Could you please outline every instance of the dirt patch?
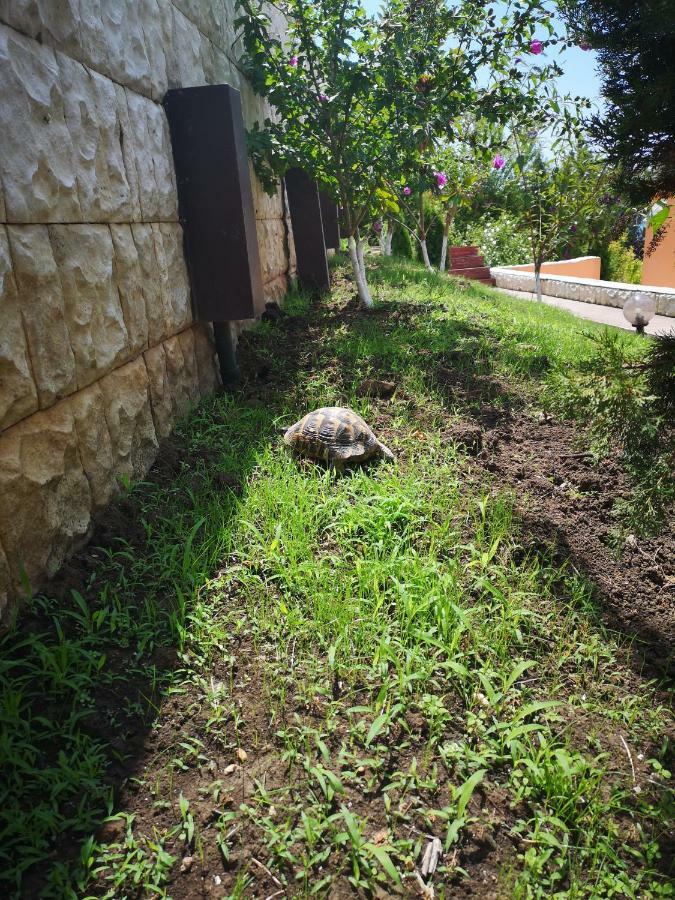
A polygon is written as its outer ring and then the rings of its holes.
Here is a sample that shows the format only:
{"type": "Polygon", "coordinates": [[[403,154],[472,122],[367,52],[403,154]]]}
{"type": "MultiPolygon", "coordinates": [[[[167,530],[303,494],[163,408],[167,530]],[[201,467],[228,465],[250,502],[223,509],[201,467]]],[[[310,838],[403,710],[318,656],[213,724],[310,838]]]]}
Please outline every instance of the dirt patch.
{"type": "Polygon", "coordinates": [[[559,561],[567,559],[594,583],[601,619],[610,628],[638,638],[648,668],[665,673],[671,661],[675,639],[675,535],[670,528],[654,539],[631,538],[619,550],[615,546],[617,519],[615,512],[616,501],[629,495],[630,485],[617,462],[608,458],[595,466],[589,454],[579,450],[579,433],[574,427],[547,419],[537,419],[526,413],[514,413],[504,425],[497,424],[485,432],[485,448],[478,463],[502,486],[509,485],[516,493],[516,507],[522,518],[524,533],[534,544],[553,549],[559,561]]]}

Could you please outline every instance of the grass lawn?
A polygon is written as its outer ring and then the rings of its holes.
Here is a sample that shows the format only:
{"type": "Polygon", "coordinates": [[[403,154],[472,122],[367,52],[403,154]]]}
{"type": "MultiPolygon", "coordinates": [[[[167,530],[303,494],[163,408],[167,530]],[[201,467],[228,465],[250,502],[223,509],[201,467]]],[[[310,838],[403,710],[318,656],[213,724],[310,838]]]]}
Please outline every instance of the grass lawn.
{"type": "MultiPolygon", "coordinates": [[[[47,897],[505,897],[673,897],[672,715],[668,706],[668,609],[675,581],[663,548],[668,546],[667,512],[649,510],[651,536],[639,537],[634,485],[613,454],[602,464],[587,452],[603,436],[557,420],[572,396],[566,380],[596,356],[598,328],[560,311],[428,274],[416,265],[381,259],[371,263],[376,309],[368,315],[355,309],[342,260],[334,265],[334,295],[313,303],[292,294],[280,323],[263,323],[242,338],[242,388],[205,400],[179,429],[145,482],[131,488],[104,519],[90,547],[71,563],[47,595],[34,598],[0,648],[1,732],[0,874],[5,896],[47,897]],[[342,474],[291,457],[279,440],[282,430],[311,408],[335,404],[353,406],[397,456],[395,464],[377,463],[342,474]],[[390,379],[397,389],[389,400],[359,395],[364,378],[390,379]],[[434,873],[422,864],[432,848],[441,851],[434,873]],[[614,593],[610,583],[629,572],[614,593]]],[[[640,360],[646,343],[629,333],[618,338],[624,355],[640,360]]]]}

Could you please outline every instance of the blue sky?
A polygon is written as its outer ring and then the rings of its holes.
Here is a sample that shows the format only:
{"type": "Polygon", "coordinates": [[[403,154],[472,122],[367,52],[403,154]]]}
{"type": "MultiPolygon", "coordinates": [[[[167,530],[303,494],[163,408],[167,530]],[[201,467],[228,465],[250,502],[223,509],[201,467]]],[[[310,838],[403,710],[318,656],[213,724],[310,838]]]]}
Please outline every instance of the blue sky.
{"type": "MultiPolygon", "coordinates": [[[[601,104],[600,91],[600,82],[596,72],[596,54],[592,51],[583,51],[577,48],[567,50],[562,53],[556,48],[552,48],[551,52],[565,74],[557,80],[559,92],[589,98],[593,103],[595,109],[601,104]]],[[[380,0],[362,0],[367,10],[372,13],[376,12],[380,6],[380,0]]],[[[559,19],[553,17],[559,31],[564,31],[559,19]]],[[[547,35],[543,32],[540,36],[544,40],[547,35]]]]}

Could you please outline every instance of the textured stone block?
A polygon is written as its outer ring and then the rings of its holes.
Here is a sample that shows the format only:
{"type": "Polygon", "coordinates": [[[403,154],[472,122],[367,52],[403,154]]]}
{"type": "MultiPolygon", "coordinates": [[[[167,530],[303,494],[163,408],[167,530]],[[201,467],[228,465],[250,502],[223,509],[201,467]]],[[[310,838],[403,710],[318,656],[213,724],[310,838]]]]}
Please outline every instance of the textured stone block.
{"type": "Polygon", "coordinates": [[[148,344],[153,346],[161,342],[169,333],[169,317],[165,305],[165,299],[161,284],[162,277],[159,269],[155,244],[153,229],[150,224],[132,224],[131,229],[134,242],[138,255],[140,267],[148,330],[148,344]]]}
{"type": "Polygon", "coordinates": [[[148,375],[143,358],[139,358],[115,370],[99,382],[105,405],[105,414],[111,438],[115,477],[123,476],[132,479],[138,479],[146,473],[154,461],[158,446],[150,405],[148,375]]]}
{"type": "Polygon", "coordinates": [[[189,398],[190,405],[195,405],[200,399],[199,374],[195,350],[195,337],[193,328],[187,328],[177,336],[183,356],[184,363],[182,375],[186,392],[189,398]]]}
{"type": "Polygon", "coordinates": [[[183,352],[183,348],[179,336],[175,335],[164,342],[167,376],[170,394],[172,398],[173,416],[175,422],[183,418],[189,410],[192,404],[192,391],[186,371],[186,362],[183,352]]]}
{"type": "Polygon", "coordinates": [[[0,431],[1,431],[38,409],[38,397],[31,370],[26,339],[23,327],[18,293],[12,269],[8,236],[5,228],[0,225],[0,431]]]}
{"type": "Polygon", "coordinates": [[[123,142],[115,85],[109,79],[97,74],[59,52],[57,56],[64,96],[65,119],[72,140],[82,221],[131,221],[134,211],[132,192],[128,181],[122,149],[123,142]]]}
{"type": "Polygon", "coordinates": [[[143,288],[143,275],[138,254],[130,225],[112,224],[110,228],[113,245],[113,279],[119,296],[128,338],[129,354],[131,358],[136,355],[148,345],[148,325],[143,288]]]}
{"type": "Polygon", "coordinates": [[[76,58],[80,58],[81,49],[80,38],[80,0],[6,0],[0,0],[0,19],[8,25],[48,46],[59,49],[76,58]]]}
{"type": "Polygon", "coordinates": [[[79,221],[81,213],[77,191],[75,159],[70,134],[66,125],[60,75],[54,52],[0,24],[0,176],[4,186],[7,218],[14,223],[60,221],[79,221]]]}
{"type": "Polygon", "coordinates": [[[174,6],[180,10],[187,19],[212,41],[220,45],[225,38],[225,32],[226,16],[224,6],[220,5],[218,0],[210,0],[206,2],[202,0],[173,0],[174,6]]]}
{"type": "Polygon", "coordinates": [[[154,102],[131,91],[127,91],[129,156],[127,166],[134,164],[138,180],[141,215],[143,221],[149,222],[163,220],[177,221],[177,194],[168,126],[163,109],[154,102]]]}
{"type": "Polygon", "coordinates": [[[280,186],[274,195],[270,196],[263,189],[255,173],[253,165],[249,161],[249,166],[256,219],[273,219],[282,220],[284,215],[283,198],[280,186]]]}
{"type": "Polygon", "coordinates": [[[145,351],[144,356],[148,377],[152,414],[157,437],[161,440],[167,437],[171,432],[174,424],[173,403],[167,372],[164,347],[161,343],[145,351]]]}
{"type": "Polygon", "coordinates": [[[90,525],[91,496],[88,482],[81,465],[73,415],[65,400],[48,410],[41,411],[12,427],[0,435],[0,541],[6,553],[15,591],[20,592],[22,566],[32,587],[37,588],[44,578],[54,575],[66,557],[87,539],[90,525]]]}
{"type": "Polygon", "coordinates": [[[51,405],[59,399],[73,392],[77,388],[75,361],[69,338],[60,278],[52,250],[47,227],[41,225],[7,226],[17,286],[27,342],[40,404],[43,408],[51,405]]]}
{"type": "Polygon", "coordinates": [[[111,234],[107,225],[55,225],[48,228],[62,286],[67,325],[76,366],[78,387],[82,389],[129,358],[129,342],[118,292],[113,282],[113,247],[111,234]]]}
{"type": "Polygon", "coordinates": [[[0,223],[5,223],[7,219],[5,202],[4,197],[4,190],[1,177],[0,178],[0,223]]]}
{"type": "Polygon", "coordinates": [[[117,492],[118,487],[114,474],[115,470],[111,438],[106,419],[103,394],[98,384],[94,384],[78,392],[68,399],[74,418],[80,456],[84,472],[88,480],[94,510],[102,509],[117,492]]]}
{"type": "Polygon", "coordinates": [[[218,363],[215,351],[212,326],[208,324],[198,323],[193,328],[195,344],[195,356],[197,364],[200,392],[202,396],[217,390],[221,383],[218,363]]]}
{"type": "Polygon", "coordinates": [[[197,26],[174,5],[172,17],[172,39],[170,47],[167,53],[167,71],[169,87],[189,87],[207,84],[203,61],[202,43],[204,39],[197,26]]]}
{"type": "MultiPolygon", "coordinates": [[[[100,0],[100,18],[106,43],[107,72],[114,80],[147,96],[151,95],[152,85],[150,64],[146,50],[146,38],[144,32],[139,0],[100,0]]],[[[85,0],[85,4],[90,4],[92,0],[85,0]]],[[[93,0],[96,4],[99,0],[93,0]]]]}
{"type": "Polygon", "coordinates": [[[264,219],[256,221],[256,225],[262,272],[262,280],[264,285],[286,272],[288,264],[285,249],[285,231],[284,222],[280,219],[264,219]]]}
{"type": "Polygon", "coordinates": [[[166,317],[164,335],[171,335],[185,328],[192,320],[189,280],[183,252],[183,230],[179,224],[168,223],[152,224],[155,249],[159,271],[162,302],[166,317]]]}
{"type": "Polygon", "coordinates": [[[129,114],[127,91],[120,85],[115,84],[116,108],[119,126],[120,143],[126,178],[130,193],[130,204],[131,208],[130,221],[134,222],[141,221],[142,217],[140,196],[141,198],[139,175],[136,152],[136,144],[129,114]]]}
{"type": "Polygon", "coordinates": [[[152,100],[161,101],[168,87],[167,63],[166,54],[171,42],[173,22],[172,7],[170,0],[140,0],[139,6],[146,43],[146,50],[150,67],[151,92],[152,100]]]}
{"type": "Polygon", "coordinates": [[[153,163],[155,181],[157,188],[157,204],[152,212],[151,221],[178,222],[178,197],[170,135],[167,117],[162,106],[158,104],[149,102],[147,108],[147,123],[150,151],[153,163]]]}
{"type": "Polygon", "coordinates": [[[266,303],[271,302],[275,302],[281,305],[283,299],[288,289],[288,280],[286,275],[281,275],[265,284],[264,287],[264,298],[266,303]]]}

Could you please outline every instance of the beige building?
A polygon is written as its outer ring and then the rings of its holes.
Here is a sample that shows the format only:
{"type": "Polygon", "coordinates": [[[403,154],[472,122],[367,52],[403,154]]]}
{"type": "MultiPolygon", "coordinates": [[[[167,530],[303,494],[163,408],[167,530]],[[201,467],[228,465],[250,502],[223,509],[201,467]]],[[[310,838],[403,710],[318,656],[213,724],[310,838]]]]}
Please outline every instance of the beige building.
{"type": "MultiPolygon", "coordinates": [[[[176,183],[168,128],[162,100],[168,88],[227,83],[241,91],[246,126],[266,112],[238,69],[234,35],[234,0],[121,0],[117,3],[40,0],[0,0],[0,617],[27,579],[34,590],[91,534],[93,517],[118,493],[120,480],[141,478],[153,462],[160,442],[196,400],[219,384],[211,327],[194,322],[177,205],[176,183]]],[[[292,240],[281,191],[269,198],[253,177],[253,195],[265,299],[281,298],[293,267],[292,240]]]]}

